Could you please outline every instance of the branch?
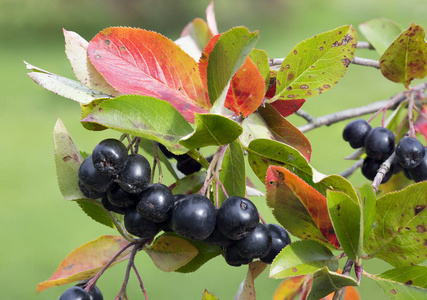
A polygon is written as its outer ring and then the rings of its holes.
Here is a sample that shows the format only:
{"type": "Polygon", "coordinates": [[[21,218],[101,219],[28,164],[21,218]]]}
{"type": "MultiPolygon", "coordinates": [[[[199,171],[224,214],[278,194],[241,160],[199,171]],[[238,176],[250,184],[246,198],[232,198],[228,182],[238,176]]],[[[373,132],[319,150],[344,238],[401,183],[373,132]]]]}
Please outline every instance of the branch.
{"type": "Polygon", "coordinates": [[[370,59],[362,58],[361,58],[354,56],[352,62],[353,64],[365,66],[373,67],[377,69],[380,69],[379,61],[370,59]]]}
{"type": "MultiPolygon", "coordinates": [[[[348,109],[343,111],[330,114],[315,118],[310,122],[297,128],[304,133],[324,125],[328,126],[335,123],[345,120],[364,115],[372,113],[377,111],[386,105],[390,100],[381,100],[361,107],[348,109]]],[[[394,109],[398,103],[394,103],[393,107],[389,107],[389,109],[394,109]]],[[[402,97],[402,101],[406,98],[402,97]]]]}
{"type": "Polygon", "coordinates": [[[364,41],[361,41],[357,42],[357,49],[367,49],[372,50],[376,49],[368,42],[364,41]]]}
{"type": "Polygon", "coordinates": [[[364,159],[359,159],[357,162],[350,167],[339,174],[341,176],[345,178],[347,178],[351,175],[359,168],[363,165],[363,163],[364,159]]]}
{"type": "Polygon", "coordinates": [[[378,188],[385,176],[390,170],[390,168],[396,158],[395,152],[393,152],[393,154],[383,163],[381,165],[373,181],[372,186],[377,193],[378,189],[378,188]]]}

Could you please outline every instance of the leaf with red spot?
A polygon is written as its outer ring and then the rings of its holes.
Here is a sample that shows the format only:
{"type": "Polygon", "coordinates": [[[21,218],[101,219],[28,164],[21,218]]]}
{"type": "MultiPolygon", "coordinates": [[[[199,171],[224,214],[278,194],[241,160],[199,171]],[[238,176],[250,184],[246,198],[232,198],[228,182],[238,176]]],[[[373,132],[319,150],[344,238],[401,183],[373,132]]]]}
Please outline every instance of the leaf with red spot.
{"type": "Polygon", "coordinates": [[[136,94],[155,97],[169,102],[190,122],[194,122],[194,113],[204,113],[208,111],[210,103],[206,96],[205,90],[201,81],[196,61],[187,54],[177,45],[172,41],[158,33],[137,28],[119,27],[110,27],[102,31],[91,40],[88,47],[88,54],[89,58],[98,71],[102,74],[109,84],[122,93],[127,94],[136,94]]]}
{"type": "Polygon", "coordinates": [[[412,80],[416,78],[423,79],[427,74],[427,44],[425,40],[425,31],[423,27],[419,25],[412,24],[409,28],[403,31],[387,49],[381,57],[380,60],[380,68],[383,75],[388,79],[394,82],[403,83],[407,89],[412,80]]]}
{"type": "Polygon", "coordinates": [[[424,106],[422,110],[422,111],[424,114],[425,115],[420,114],[418,118],[414,124],[415,130],[423,135],[426,140],[427,140],[427,118],[424,116],[427,115],[427,106],[424,106]]]}
{"type": "Polygon", "coordinates": [[[283,167],[273,165],[268,168],[266,176],[267,204],[273,209],[273,213],[277,221],[292,234],[302,239],[314,239],[326,245],[329,243],[336,248],[340,247],[329,216],[326,197],[309,185],[299,177],[283,167]]]}
{"type": "MultiPolygon", "coordinates": [[[[310,160],[312,150],[310,142],[302,132],[283,117],[275,107],[267,103],[265,107],[260,107],[258,111],[266,122],[270,128],[276,135],[276,139],[288,145],[293,147],[299,151],[309,162],[310,160]]],[[[288,102],[286,101],[277,101],[272,104],[279,102],[288,102]]]]}
{"type": "Polygon", "coordinates": [[[225,101],[224,106],[238,115],[247,116],[255,111],[261,104],[263,100],[265,91],[265,82],[259,70],[250,57],[247,57],[243,65],[236,73],[233,77],[230,84],[225,101]]]}
{"type": "MultiPolygon", "coordinates": [[[[70,253],[62,262],[49,280],[42,282],[37,285],[37,290],[38,292],[54,286],[59,286],[74,282],[92,278],[117,253],[121,249],[130,243],[120,236],[104,235],[77,248],[70,253]]],[[[117,263],[128,259],[130,254],[131,248],[128,248],[117,258],[111,266],[115,265],[117,263]]]]}
{"type": "Polygon", "coordinates": [[[273,107],[284,117],[286,117],[294,113],[300,109],[305,102],[307,100],[303,99],[297,99],[293,100],[288,100],[284,101],[280,100],[274,102],[270,104],[273,107]]]}

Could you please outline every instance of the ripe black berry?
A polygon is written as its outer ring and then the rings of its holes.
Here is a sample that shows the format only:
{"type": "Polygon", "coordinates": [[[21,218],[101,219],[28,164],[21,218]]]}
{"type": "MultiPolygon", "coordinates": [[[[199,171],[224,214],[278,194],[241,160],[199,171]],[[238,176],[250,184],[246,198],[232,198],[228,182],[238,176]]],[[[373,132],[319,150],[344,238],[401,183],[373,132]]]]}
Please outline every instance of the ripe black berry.
{"type": "Polygon", "coordinates": [[[73,286],[69,288],[60,296],[59,300],[91,300],[91,298],[89,294],[81,287],[77,286],[73,286]]]}
{"type": "Polygon", "coordinates": [[[136,194],[140,193],[149,185],[151,177],[151,168],[149,163],[146,158],[139,154],[130,154],[128,158],[128,162],[124,170],[118,174],[118,181],[123,190],[129,193],[136,194]]]}
{"type": "Polygon", "coordinates": [[[222,204],[218,212],[217,221],[217,226],[225,236],[233,240],[238,240],[243,238],[251,233],[259,223],[259,216],[258,211],[254,204],[249,200],[243,197],[233,196],[225,200],[222,204]]]}
{"type": "Polygon", "coordinates": [[[138,199],[138,195],[136,194],[131,194],[123,190],[119,185],[115,185],[107,192],[107,196],[108,200],[111,204],[115,206],[124,208],[132,206],[137,204],[138,199]]]}
{"type": "Polygon", "coordinates": [[[90,297],[90,300],[103,300],[103,296],[100,290],[97,286],[92,286],[90,290],[89,289],[88,293],[90,297]]]}
{"type": "Polygon", "coordinates": [[[94,149],[92,153],[92,158],[94,166],[97,170],[103,174],[108,175],[116,175],[124,169],[127,163],[128,159],[128,155],[126,146],[118,140],[114,139],[107,139],[100,142],[94,149]]]}
{"type": "Polygon", "coordinates": [[[420,164],[416,167],[408,170],[409,173],[412,178],[415,182],[420,182],[426,180],[427,180],[427,151],[426,149],[424,156],[424,157],[420,164]]]}
{"type": "Polygon", "coordinates": [[[389,129],[382,127],[376,127],[371,130],[366,136],[365,141],[365,151],[368,156],[377,160],[384,160],[388,158],[394,151],[395,147],[395,138],[393,134],[389,129]]]}
{"type": "Polygon", "coordinates": [[[176,166],[179,171],[186,175],[189,175],[196,172],[200,171],[202,165],[192,158],[188,156],[188,158],[181,160],[183,159],[177,159],[177,164],[176,166]]]}
{"type": "Polygon", "coordinates": [[[160,183],[156,183],[149,186],[139,195],[139,201],[137,207],[137,211],[144,217],[154,222],[161,222],[165,221],[170,218],[174,204],[174,196],[168,187],[160,183]]]}
{"type": "Polygon", "coordinates": [[[90,155],[83,161],[79,168],[78,173],[78,177],[82,184],[98,192],[103,193],[107,192],[108,189],[113,185],[113,181],[111,176],[101,174],[94,166],[92,162],[92,156],[90,155]]]}
{"type": "Polygon", "coordinates": [[[270,250],[267,255],[261,258],[260,260],[265,263],[270,264],[271,264],[275,257],[279,254],[282,249],[291,243],[291,241],[288,232],[282,227],[276,224],[268,224],[267,227],[269,230],[272,237],[272,244],[270,250]]]}
{"type": "MultiPolygon", "coordinates": [[[[370,157],[366,157],[364,161],[361,169],[362,173],[367,179],[372,181],[375,177],[378,172],[378,170],[384,161],[382,161],[376,160],[370,157]]],[[[392,164],[389,171],[384,177],[381,183],[386,183],[391,177],[393,175],[394,165],[392,164]]]]}
{"type": "Polygon", "coordinates": [[[229,246],[225,248],[224,249],[223,256],[225,260],[229,265],[238,267],[242,265],[243,264],[249,264],[254,259],[250,258],[245,258],[239,255],[236,244],[235,245],[234,243],[229,246]]]}
{"type": "Polygon", "coordinates": [[[91,188],[86,186],[79,180],[78,183],[78,185],[81,191],[85,197],[92,199],[98,199],[102,197],[105,193],[101,193],[91,188]]]}
{"type": "Polygon", "coordinates": [[[138,237],[143,238],[147,238],[154,237],[160,230],[158,223],[149,220],[141,216],[134,207],[126,209],[124,216],[124,224],[127,231],[132,234],[138,237]]]}
{"type": "Polygon", "coordinates": [[[420,164],[424,158],[425,152],[424,146],[416,138],[410,137],[406,137],[401,139],[396,148],[395,153],[398,160],[401,166],[406,169],[410,169],[414,168],[420,164]]]}
{"type": "Polygon", "coordinates": [[[165,157],[169,159],[174,158],[175,158],[179,155],[176,155],[169,151],[164,145],[159,143],[158,146],[159,148],[165,156],[165,157]]]}
{"type": "Polygon", "coordinates": [[[204,240],[211,234],[215,226],[215,208],[209,198],[199,194],[192,194],[181,199],[175,203],[169,225],[175,233],[184,237],[195,240],[204,240]]]}
{"type": "Polygon", "coordinates": [[[126,208],[124,207],[119,207],[114,205],[108,200],[108,196],[106,195],[105,194],[102,198],[101,202],[105,209],[106,209],[113,212],[120,214],[125,214],[126,210],[126,208]]]}
{"type": "Polygon", "coordinates": [[[244,238],[240,240],[236,241],[237,250],[240,256],[247,258],[259,258],[267,255],[271,249],[272,239],[270,232],[266,226],[262,223],[258,223],[256,227],[249,235],[244,238]]]}
{"type": "Polygon", "coordinates": [[[364,146],[365,140],[366,135],[370,132],[372,128],[371,126],[366,120],[362,119],[357,119],[347,124],[347,125],[344,129],[343,134],[343,138],[344,140],[349,142],[350,146],[355,149],[359,148],[364,146]]]}

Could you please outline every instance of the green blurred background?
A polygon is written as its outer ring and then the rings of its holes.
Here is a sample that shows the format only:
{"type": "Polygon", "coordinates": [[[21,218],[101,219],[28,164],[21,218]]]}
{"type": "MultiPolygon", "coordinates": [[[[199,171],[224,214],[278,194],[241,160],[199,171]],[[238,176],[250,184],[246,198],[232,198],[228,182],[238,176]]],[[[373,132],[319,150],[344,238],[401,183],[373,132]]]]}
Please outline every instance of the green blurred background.
{"type": "MultiPolygon", "coordinates": [[[[63,200],[57,187],[53,157],[52,131],[57,117],[61,118],[81,150],[90,151],[102,138],[119,136],[115,131],[93,132],[85,131],[79,123],[79,107],[77,103],[57,96],[36,85],[26,74],[23,60],[42,68],[67,77],[74,78],[64,52],[62,28],[79,33],[88,40],[105,27],[122,25],[139,27],[159,32],[173,39],[177,39],[182,28],[195,17],[205,18],[205,8],[210,1],[157,0],[0,0],[0,84],[1,100],[0,119],[2,124],[0,166],[0,196],[2,215],[0,219],[1,244],[0,263],[0,298],[5,300],[16,299],[57,299],[66,287],[55,287],[36,295],[35,291],[37,283],[48,279],[61,261],[72,249],[103,234],[115,234],[115,232],[87,218],[77,205],[63,200]]],[[[219,30],[224,31],[234,26],[245,25],[251,30],[259,30],[260,38],[257,47],[266,50],[270,57],[284,57],[295,44],[316,34],[347,24],[353,24],[357,31],[359,24],[372,18],[385,17],[394,20],[404,28],[414,23],[426,26],[427,1],[417,0],[308,1],[272,0],[264,1],[216,0],[215,9],[219,30]]],[[[146,254],[142,253],[137,256],[137,263],[150,299],[200,299],[205,288],[221,299],[232,299],[247,269],[227,266],[221,257],[217,257],[192,274],[164,273],[156,269],[146,254]]],[[[307,101],[303,108],[317,116],[387,98],[403,88],[382,78],[378,70],[351,65],[347,74],[332,91],[307,101]]],[[[352,164],[344,158],[353,151],[340,139],[344,124],[329,126],[307,133],[313,147],[312,165],[324,174],[338,173],[352,164]]],[[[107,271],[98,284],[107,299],[114,299],[123,281],[125,262],[107,271]]],[[[280,281],[267,278],[266,271],[256,281],[257,299],[270,299],[280,281]]],[[[363,299],[382,299],[386,298],[376,285],[364,278],[360,290],[363,299]]],[[[142,299],[142,294],[133,275],[129,284],[128,295],[130,299],[142,299]]],[[[379,273],[389,267],[385,264],[369,260],[364,266],[368,272],[379,273]]],[[[254,199],[269,223],[274,219],[263,204],[263,199],[254,199]]],[[[373,51],[359,49],[357,56],[379,58],[373,51]]],[[[365,182],[358,173],[349,178],[356,186],[365,182]]],[[[303,124],[301,119],[289,117],[297,125],[303,124]]],[[[258,187],[262,186],[261,181],[253,180],[258,187]]]]}

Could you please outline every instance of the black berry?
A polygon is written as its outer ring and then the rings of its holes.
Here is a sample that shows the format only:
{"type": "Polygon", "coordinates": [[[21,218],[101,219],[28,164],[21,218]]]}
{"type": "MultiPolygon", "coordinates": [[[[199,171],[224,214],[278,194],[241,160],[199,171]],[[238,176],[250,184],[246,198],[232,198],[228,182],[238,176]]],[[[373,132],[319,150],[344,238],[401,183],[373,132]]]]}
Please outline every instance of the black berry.
{"type": "Polygon", "coordinates": [[[163,222],[170,218],[174,204],[174,196],[168,187],[160,183],[156,183],[149,186],[141,193],[139,197],[139,201],[137,207],[137,211],[144,217],[154,222],[163,222]]]}
{"type": "Polygon", "coordinates": [[[370,132],[372,128],[371,126],[366,120],[362,119],[357,119],[347,124],[347,125],[344,129],[343,134],[343,138],[344,140],[349,142],[350,146],[355,149],[359,148],[364,146],[365,140],[366,135],[370,132]]]}
{"type": "Polygon", "coordinates": [[[382,127],[376,127],[371,130],[366,136],[365,141],[365,151],[368,156],[377,160],[384,160],[388,158],[394,151],[395,147],[395,138],[393,134],[389,129],[382,127]]]}
{"type": "Polygon", "coordinates": [[[151,177],[151,168],[149,163],[146,158],[139,154],[130,154],[128,158],[128,162],[124,170],[118,174],[118,181],[123,190],[129,193],[136,194],[140,193],[149,185],[151,177]]]}
{"type": "Polygon", "coordinates": [[[420,164],[416,167],[408,170],[409,173],[411,177],[415,182],[419,182],[427,180],[427,152],[426,150],[423,159],[420,164]]]}
{"type": "Polygon", "coordinates": [[[119,207],[112,204],[111,203],[108,199],[108,196],[106,195],[105,194],[102,198],[101,202],[105,209],[106,209],[113,212],[120,214],[125,214],[126,210],[126,208],[124,207],[119,207]]]}
{"type": "Polygon", "coordinates": [[[254,204],[249,200],[243,197],[233,196],[225,200],[222,204],[218,212],[217,221],[217,226],[225,236],[233,240],[238,240],[243,238],[251,233],[259,223],[259,216],[258,211],[254,204]]]}
{"type": "Polygon", "coordinates": [[[238,267],[244,264],[249,264],[254,259],[241,257],[239,253],[238,254],[236,243],[235,245],[234,243],[229,246],[225,248],[224,249],[223,256],[225,260],[229,265],[238,267]]]}
{"type": "Polygon", "coordinates": [[[74,286],[69,288],[60,296],[59,300],[91,300],[91,298],[89,294],[81,287],[77,286],[74,286]]]}
{"type": "Polygon", "coordinates": [[[186,175],[189,175],[196,172],[200,171],[202,165],[192,158],[188,156],[189,157],[183,160],[179,159],[176,166],[178,170],[182,173],[186,175]]]}
{"type": "Polygon", "coordinates": [[[102,197],[105,193],[101,193],[95,190],[90,187],[86,186],[79,180],[78,183],[78,185],[81,191],[85,197],[92,199],[98,199],[102,197]]]}
{"type": "Polygon", "coordinates": [[[124,169],[127,163],[128,159],[128,155],[126,146],[118,140],[114,139],[107,139],[100,142],[94,149],[92,153],[92,158],[94,166],[97,170],[103,174],[108,175],[116,175],[124,169]]]}
{"type": "MultiPolygon", "coordinates": [[[[363,163],[361,170],[363,175],[369,180],[373,181],[376,176],[381,165],[384,161],[382,161],[376,160],[370,157],[366,157],[363,163]]],[[[384,177],[381,183],[386,183],[391,177],[393,175],[394,165],[391,165],[390,169],[384,177]]]]}
{"type": "Polygon", "coordinates": [[[245,258],[259,258],[267,255],[271,248],[272,241],[272,237],[268,228],[262,223],[258,223],[256,227],[249,235],[244,238],[240,240],[236,241],[236,244],[239,255],[245,258]]]}
{"type": "Polygon", "coordinates": [[[92,286],[88,292],[91,300],[103,300],[103,296],[100,290],[97,286],[92,286]]]}
{"type": "Polygon", "coordinates": [[[267,255],[261,258],[260,260],[265,263],[270,264],[271,264],[275,257],[279,254],[282,249],[291,243],[291,240],[289,235],[287,231],[282,227],[276,224],[268,224],[267,227],[269,230],[272,238],[272,242],[270,250],[267,255]]]}
{"type": "Polygon", "coordinates": [[[194,240],[204,240],[211,234],[215,226],[215,216],[216,218],[215,208],[211,201],[205,196],[197,194],[192,194],[181,199],[175,203],[169,224],[173,231],[179,235],[194,240]]]}
{"type": "Polygon", "coordinates": [[[406,137],[401,139],[396,148],[395,152],[397,159],[402,167],[406,169],[411,169],[417,167],[422,161],[424,157],[425,153],[425,149],[423,145],[416,138],[410,137],[406,137]]]}
{"type": "Polygon", "coordinates": [[[159,224],[145,218],[140,215],[134,207],[126,209],[124,216],[124,224],[127,231],[132,234],[138,237],[143,238],[149,238],[153,237],[160,231],[159,224]]]}
{"type": "Polygon", "coordinates": [[[83,161],[79,168],[78,173],[78,177],[82,184],[98,192],[103,193],[107,192],[108,189],[113,185],[113,181],[111,176],[101,174],[94,166],[92,162],[92,156],[90,155],[83,161]]]}
{"type": "Polygon", "coordinates": [[[113,205],[115,206],[124,208],[136,205],[138,199],[138,195],[136,194],[131,194],[123,190],[119,185],[116,185],[108,191],[107,194],[108,201],[113,205]]]}

